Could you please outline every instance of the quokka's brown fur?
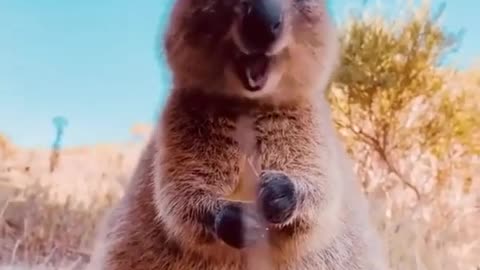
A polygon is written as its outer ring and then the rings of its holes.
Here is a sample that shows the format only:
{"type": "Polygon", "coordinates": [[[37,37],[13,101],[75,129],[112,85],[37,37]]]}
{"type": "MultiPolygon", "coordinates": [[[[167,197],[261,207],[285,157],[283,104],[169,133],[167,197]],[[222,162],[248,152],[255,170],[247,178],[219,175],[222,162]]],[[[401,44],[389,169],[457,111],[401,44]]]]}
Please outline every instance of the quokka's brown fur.
{"type": "Polygon", "coordinates": [[[188,270],[192,269],[227,270],[265,269],[280,270],[379,270],[387,269],[379,239],[368,218],[368,207],[358,184],[353,176],[351,164],[344,152],[331,123],[330,111],[323,95],[327,84],[336,66],[338,46],[334,28],[327,14],[322,0],[284,0],[287,25],[284,36],[285,48],[275,56],[275,66],[271,72],[278,75],[278,83],[263,95],[247,96],[228,68],[229,32],[234,21],[225,9],[231,8],[228,1],[210,0],[176,0],[165,42],[168,63],[173,72],[174,84],[166,106],[155,130],[143,153],[124,197],[106,219],[94,253],[90,269],[121,270],[188,270]],[[239,231],[231,231],[263,239],[264,244],[233,247],[222,240],[217,231],[219,213],[233,204],[221,198],[233,191],[238,182],[240,153],[246,148],[239,143],[249,134],[255,139],[249,144],[257,153],[261,166],[261,178],[258,196],[265,206],[260,210],[244,203],[236,204],[237,209],[250,213],[250,224],[267,220],[268,231],[258,234],[258,227],[246,225],[239,231]],[[238,122],[250,118],[252,126],[239,131],[238,122]]]}

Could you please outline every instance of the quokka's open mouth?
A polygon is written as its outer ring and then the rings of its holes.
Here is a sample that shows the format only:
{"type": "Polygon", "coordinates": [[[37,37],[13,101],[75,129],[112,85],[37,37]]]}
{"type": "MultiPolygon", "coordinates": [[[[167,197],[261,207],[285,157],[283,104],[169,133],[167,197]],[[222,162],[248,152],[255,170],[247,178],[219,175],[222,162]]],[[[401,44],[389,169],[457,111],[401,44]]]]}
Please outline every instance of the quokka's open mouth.
{"type": "Polygon", "coordinates": [[[245,54],[239,50],[235,50],[233,62],[235,71],[244,88],[252,92],[261,90],[265,85],[268,79],[271,63],[271,58],[268,56],[262,53],[245,54]]]}

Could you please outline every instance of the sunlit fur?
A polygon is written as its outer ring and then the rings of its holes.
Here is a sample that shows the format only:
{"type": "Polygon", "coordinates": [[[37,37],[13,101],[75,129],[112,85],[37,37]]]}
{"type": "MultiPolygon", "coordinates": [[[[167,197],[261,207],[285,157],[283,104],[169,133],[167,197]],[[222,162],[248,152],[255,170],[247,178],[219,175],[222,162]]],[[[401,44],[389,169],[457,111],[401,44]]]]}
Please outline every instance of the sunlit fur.
{"type": "Polygon", "coordinates": [[[267,269],[276,270],[387,270],[379,238],[369,221],[367,203],[353,174],[351,165],[332,125],[330,110],[323,94],[337,63],[338,45],[334,27],[322,0],[282,0],[288,25],[272,52],[275,61],[273,70],[266,88],[254,94],[244,90],[230,69],[229,49],[235,42],[235,22],[238,0],[177,0],[172,15],[165,39],[165,51],[174,79],[171,93],[156,128],[142,155],[125,195],[105,221],[90,269],[121,270],[188,270],[192,269],[225,270],[267,269]],[[294,185],[298,201],[292,216],[286,222],[270,227],[266,246],[255,246],[240,250],[231,247],[222,242],[211,229],[216,213],[228,204],[221,198],[232,192],[238,182],[240,152],[248,149],[256,149],[263,171],[280,171],[288,175],[294,185]],[[238,124],[245,119],[251,119],[251,128],[238,124]],[[244,145],[253,135],[254,140],[244,145]]]}

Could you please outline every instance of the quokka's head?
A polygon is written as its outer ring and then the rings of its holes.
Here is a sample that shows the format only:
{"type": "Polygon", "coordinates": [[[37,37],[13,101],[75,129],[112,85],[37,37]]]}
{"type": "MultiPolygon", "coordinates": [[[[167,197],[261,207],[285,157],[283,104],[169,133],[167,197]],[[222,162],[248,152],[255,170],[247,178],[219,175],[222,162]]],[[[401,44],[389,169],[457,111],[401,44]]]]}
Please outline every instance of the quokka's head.
{"type": "Polygon", "coordinates": [[[297,94],[304,92],[321,91],[324,87],[336,65],[338,44],[334,26],[327,11],[325,0],[176,0],[165,37],[165,49],[168,63],[172,71],[176,88],[197,89],[252,98],[256,98],[278,93],[282,95],[297,94]]]}

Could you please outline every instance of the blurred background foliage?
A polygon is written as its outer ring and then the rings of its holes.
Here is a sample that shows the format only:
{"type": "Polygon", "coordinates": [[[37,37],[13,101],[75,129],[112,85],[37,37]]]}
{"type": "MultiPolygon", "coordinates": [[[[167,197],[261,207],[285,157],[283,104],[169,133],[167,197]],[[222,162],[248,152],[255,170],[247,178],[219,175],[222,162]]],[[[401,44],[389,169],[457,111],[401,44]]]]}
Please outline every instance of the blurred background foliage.
{"type": "Polygon", "coordinates": [[[390,21],[384,16],[366,13],[351,19],[342,29],[342,47],[343,51],[340,68],[328,94],[335,116],[335,123],[346,141],[349,152],[357,158],[362,149],[368,149],[368,154],[376,156],[386,167],[392,173],[416,194],[418,199],[422,194],[414,184],[409,173],[399,168],[398,161],[414,155],[418,158],[425,155],[432,155],[441,163],[452,163],[459,159],[452,159],[452,155],[472,158],[480,154],[480,110],[479,73],[461,71],[444,64],[446,58],[460,46],[462,32],[450,33],[437,22],[443,12],[443,5],[436,11],[427,4],[406,13],[401,20],[390,21]],[[471,76],[476,76],[477,81],[471,81],[471,76]]]}

